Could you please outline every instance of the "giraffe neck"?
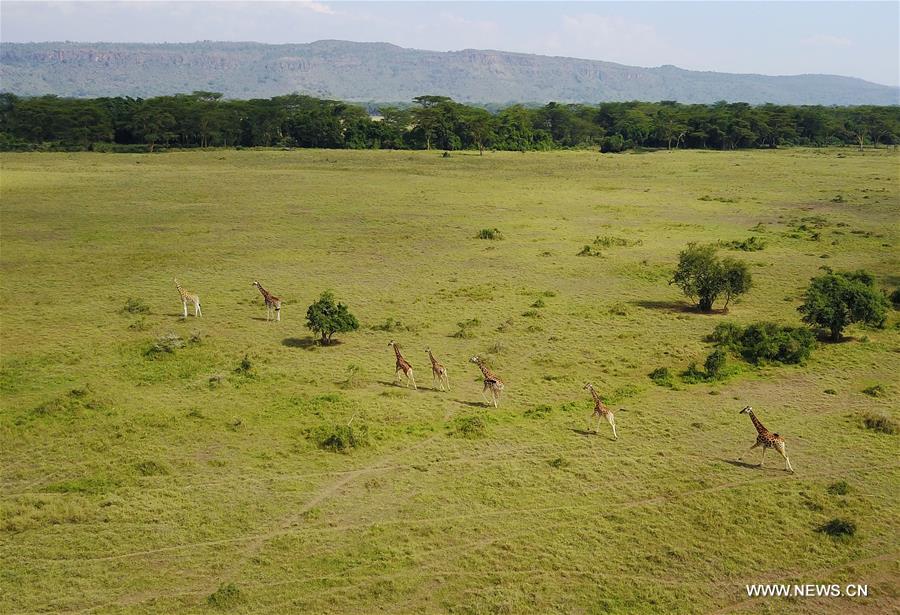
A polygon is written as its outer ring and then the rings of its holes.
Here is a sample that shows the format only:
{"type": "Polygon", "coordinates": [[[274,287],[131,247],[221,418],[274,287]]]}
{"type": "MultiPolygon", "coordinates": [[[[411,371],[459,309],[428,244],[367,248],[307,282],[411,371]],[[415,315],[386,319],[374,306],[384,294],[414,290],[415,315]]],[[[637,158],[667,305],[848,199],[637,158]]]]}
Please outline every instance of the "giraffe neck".
{"type": "Polygon", "coordinates": [[[757,418],[753,412],[754,411],[748,411],[750,418],[759,434],[764,434],[768,433],[768,431],[757,418]]]}
{"type": "Polygon", "coordinates": [[[270,295],[270,293],[259,284],[257,284],[257,287],[260,292],[264,298],[268,299],[270,295]]]}
{"type": "Polygon", "coordinates": [[[397,360],[400,361],[403,359],[398,346],[395,343],[393,346],[397,360]]]}
{"type": "Polygon", "coordinates": [[[430,360],[433,366],[437,364],[437,362],[433,355],[432,351],[430,350],[429,349],[428,353],[430,360]]]}
{"type": "Polygon", "coordinates": [[[493,377],[493,375],[489,369],[487,367],[483,361],[478,363],[478,365],[482,372],[485,377],[485,378],[489,378],[493,377]]]}
{"type": "Polygon", "coordinates": [[[600,397],[597,393],[593,386],[592,385],[589,389],[591,393],[592,397],[595,402],[601,402],[601,398],[600,397]]]}
{"type": "Polygon", "coordinates": [[[177,289],[179,293],[183,298],[186,297],[187,293],[180,284],[176,281],[175,284],[177,289]]]}

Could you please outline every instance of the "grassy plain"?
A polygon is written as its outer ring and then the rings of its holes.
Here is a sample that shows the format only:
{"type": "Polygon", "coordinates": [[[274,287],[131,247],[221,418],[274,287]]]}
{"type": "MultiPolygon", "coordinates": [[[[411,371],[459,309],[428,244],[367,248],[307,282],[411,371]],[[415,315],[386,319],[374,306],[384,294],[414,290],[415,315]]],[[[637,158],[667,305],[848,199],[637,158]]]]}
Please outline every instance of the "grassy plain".
{"type": "Polygon", "coordinates": [[[863,413],[897,414],[900,339],[895,312],[883,331],[851,327],[846,343],[821,344],[804,366],[741,367],[725,382],[661,388],[647,377],[658,366],[679,372],[711,351],[704,338],[719,321],[797,323],[801,291],[822,266],[869,269],[886,289],[897,287],[900,196],[897,153],[847,149],[602,155],[588,152],[455,154],[447,159],[434,152],[216,151],[150,155],[4,154],[2,160],[0,459],[2,463],[0,612],[386,612],[515,613],[888,612],[900,603],[899,437],[863,428],[863,413]],[[764,251],[730,253],[751,263],[756,286],[726,314],[697,315],[666,281],[686,242],[745,239],[754,234],[768,241],[764,251]],[[304,326],[305,306],[331,288],[363,324],[331,347],[316,347],[304,326]],[[869,598],[747,599],[746,582],[869,583],[869,598]],[[784,435],[796,473],[788,475],[774,452],[764,469],[731,461],[756,440],[751,422],[737,411],[751,403],[766,426],[784,435]],[[620,438],[589,433],[586,381],[592,381],[617,411],[620,438]],[[482,407],[478,369],[465,361],[475,353],[486,355],[507,386],[500,409],[482,407]],[[370,443],[342,454],[318,448],[309,434],[350,422],[370,443]],[[418,392],[393,385],[392,338],[401,343],[418,376],[418,392]],[[173,276],[202,298],[203,318],[182,320],[173,276]],[[285,300],[282,323],[267,323],[254,278],[285,300]],[[426,345],[448,366],[452,392],[431,391],[426,345]],[[855,522],[856,535],[837,539],[815,530],[835,516],[855,522]],[[598,235],[628,239],[633,245],[599,247],[602,257],[575,256],[598,235]],[[168,332],[194,341],[170,353],[146,354],[168,332]],[[480,228],[500,228],[502,241],[475,239],[480,228]],[[145,303],[147,314],[122,312],[129,297],[145,303]],[[469,338],[455,336],[460,322],[472,319],[469,338]],[[845,496],[827,492],[840,479],[850,486],[845,496]],[[879,398],[861,392],[876,383],[886,388],[879,398]]]}

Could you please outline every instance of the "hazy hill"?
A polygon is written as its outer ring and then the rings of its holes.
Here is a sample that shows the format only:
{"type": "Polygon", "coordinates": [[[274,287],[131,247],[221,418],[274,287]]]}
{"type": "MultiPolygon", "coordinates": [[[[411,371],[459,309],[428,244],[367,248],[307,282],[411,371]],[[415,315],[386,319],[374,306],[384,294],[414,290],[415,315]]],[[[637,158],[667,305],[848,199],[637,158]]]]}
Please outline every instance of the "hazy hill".
{"type": "Polygon", "coordinates": [[[772,76],[690,71],[671,66],[643,68],[598,61],[483,50],[440,52],[406,49],[391,44],[320,41],[308,44],[271,45],[254,43],[205,42],[186,44],[50,43],[0,43],[0,89],[22,95],[52,94],[82,97],[111,96],[151,96],[198,90],[215,90],[233,98],[259,98],[294,92],[352,101],[404,101],[421,94],[444,94],[462,102],[502,103],[513,102],[590,102],[624,100],[676,100],[687,103],[707,103],[719,100],[792,104],[900,104],[900,89],[852,78],[829,75],[772,76]]]}

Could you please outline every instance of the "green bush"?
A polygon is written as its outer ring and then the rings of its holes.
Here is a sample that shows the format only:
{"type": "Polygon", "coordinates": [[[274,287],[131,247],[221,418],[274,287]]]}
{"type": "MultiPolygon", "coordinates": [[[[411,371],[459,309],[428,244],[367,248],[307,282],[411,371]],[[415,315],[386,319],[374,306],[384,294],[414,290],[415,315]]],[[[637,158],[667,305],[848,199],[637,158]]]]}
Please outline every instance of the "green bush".
{"type": "Polygon", "coordinates": [[[126,302],[123,308],[123,312],[133,314],[146,314],[150,312],[150,308],[139,299],[129,298],[126,302]]]}
{"type": "Polygon", "coordinates": [[[882,328],[886,319],[888,302],[884,294],[876,288],[874,276],[863,270],[853,272],[830,272],[825,275],[813,278],[806,291],[803,304],[798,309],[804,322],[812,326],[818,326],[829,330],[831,341],[838,342],[841,338],[843,329],[852,323],[859,322],[882,328]]]}
{"type": "Polygon", "coordinates": [[[453,337],[461,339],[470,339],[474,337],[474,332],[471,330],[481,325],[480,320],[476,318],[472,318],[457,323],[458,329],[452,336],[453,337]]]}
{"type": "Polygon", "coordinates": [[[450,435],[466,439],[477,439],[486,436],[486,423],[480,416],[465,416],[463,417],[458,417],[454,420],[450,435]]]}
{"type": "Polygon", "coordinates": [[[688,384],[694,384],[706,381],[707,377],[706,373],[699,368],[695,362],[691,362],[685,371],[680,374],[682,381],[688,384]]]}
{"type": "Polygon", "coordinates": [[[667,388],[674,388],[674,380],[668,368],[664,367],[659,367],[648,374],[649,378],[657,385],[667,388]]]}
{"type": "Polygon", "coordinates": [[[323,424],[308,431],[307,437],[315,443],[318,448],[334,452],[348,453],[353,449],[365,447],[369,444],[368,428],[364,425],[359,426],[327,424],[323,424]]]}
{"type": "Polygon", "coordinates": [[[679,262],[670,284],[676,284],[690,300],[695,300],[700,310],[706,312],[711,311],[716,300],[721,296],[725,299],[724,307],[727,311],[729,303],[740,295],[749,291],[752,286],[752,277],[746,263],[727,257],[720,260],[717,255],[717,245],[699,245],[691,242],[679,255],[679,262]]]}
{"type": "Polygon", "coordinates": [[[144,351],[144,355],[149,358],[157,358],[174,353],[178,349],[185,347],[185,342],[178,334],[170,332],[160,336],[144,351]]]}
{"type": "Polygon", "coordinates": [[[841,480],[833,483],[827,488],[827,492],[832,495],[847,495],[850,491],[850,487],[846,481],[841,480]]]}
{"type": "Polygon", "coordinates": [[[726,364],[726,359],[727,355],[723,349],[717,349],[708,355],[705,361],[704,366],[707,378],[714,380],[722,377],[724,368],[726,364]]]}
{"type": "Polygon", "coordinates": [[[880,414],[875,414],[867,413],[862,416],[862,422],[864,427],[874,431],[891,435],[900,432],[900,425],[890,417],[880,414]]]}
{"type": "Polygon", "coordinates": [[[838,518],[834,518],[826,523],[819,527],[816,531],[838,538],[851,536],[855,534],[857,528],[854,522],[847,520],[838,518]]]}
{"type": "Polygon", "coordinates": [[[334,295],[329,291],[324,291],[316,302],[309,306],[307,312],[307,328],[319,335],[321,344],[326,345],[330,343],[334,334],[353,331],[359,329],[359,324],[355,316],[350,313],[346,305],[335,301],[334,295]]]}
{"type": "Polygon", "coordinates": [[[476,238],[480,239],[489,240],[499,240],[503,239],[503,234],[499,229],[495,227],[496,228],[484,228],[480,230],[476,236],[476,238]]]}
{"type": "Polygon", "coordinates": [[[594,248],[590,245],[584,245],[582,249],[575,256],[580,256],[601,257],[602,253],[594,248]]]}
{"type": "Polygon", "coordinates": [[[752,236],[744,240],[736,240],[725,242],[720,242],[720,245],[730,249],[750,252],[763,250],[766,246],[767,242],[761,238],[756,236],[752,236]]]}
{"type": "Polygon", "coordinates": [[[241,593],[238,587],[232,583],[224,584],[223,582],[218,589],[207,597],[207,604],[211,607],[224,610],[232,607],[239,603],[242,598],[241,593]]]}
{"type": "Polygon", "coordinates": [[[886,389],[881,384],[878,384],[867,387],[861,391],[866,395],[876,398],[884,397],[886,394],[886,389]]]}
{"type": "Polygon", "coordinates": [[[732,323],[723,323],[716,327],[710,337],[721,347],[732,351],[751,363],[758,364],[773,362],[792,364],[801,363],[809,357],[815,346],[815,337],[808,329],[796,327],[785,327],[769,322],[758,322],[744,328],[732,323]]]}
{"type": "Polygon", "coordinates": [[[530,418],[544,418],[552,412],[552,407],[546,404],[541,404],[525,411],[524,416],[530,418]]]}

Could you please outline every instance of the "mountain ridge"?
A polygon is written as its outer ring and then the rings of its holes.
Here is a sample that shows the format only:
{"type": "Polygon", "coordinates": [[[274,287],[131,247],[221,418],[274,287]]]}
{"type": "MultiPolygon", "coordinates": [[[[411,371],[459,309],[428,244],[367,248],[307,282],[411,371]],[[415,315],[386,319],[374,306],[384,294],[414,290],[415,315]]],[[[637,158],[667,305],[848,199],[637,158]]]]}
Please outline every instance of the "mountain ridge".
{"type": "Polygon", "coordinates": [[[386,42],[353,42],[334,39],[294,44],[200,41],[192,43],[0,43],[0,89],[22,96],[50,94],[79,97],[120,96],[146,97],[198,90],[218,91],[230,98],[264,98],[293,92],[356,102],[406,101],[423,94],[447,95],[461,102],[509,104],[514,103],[579,102],[586,103],[629,100],[675,100],[685,103],[711,103],[719,100],[753,103],[845,105],[871,104],[900,105],[900,88],[872,83],[855,77],[815,74],[780,76],[688,70],[673,65],[645,68],[604,61],[496,50],[467,49],[444,52],[405,48],[386,42]]]}

